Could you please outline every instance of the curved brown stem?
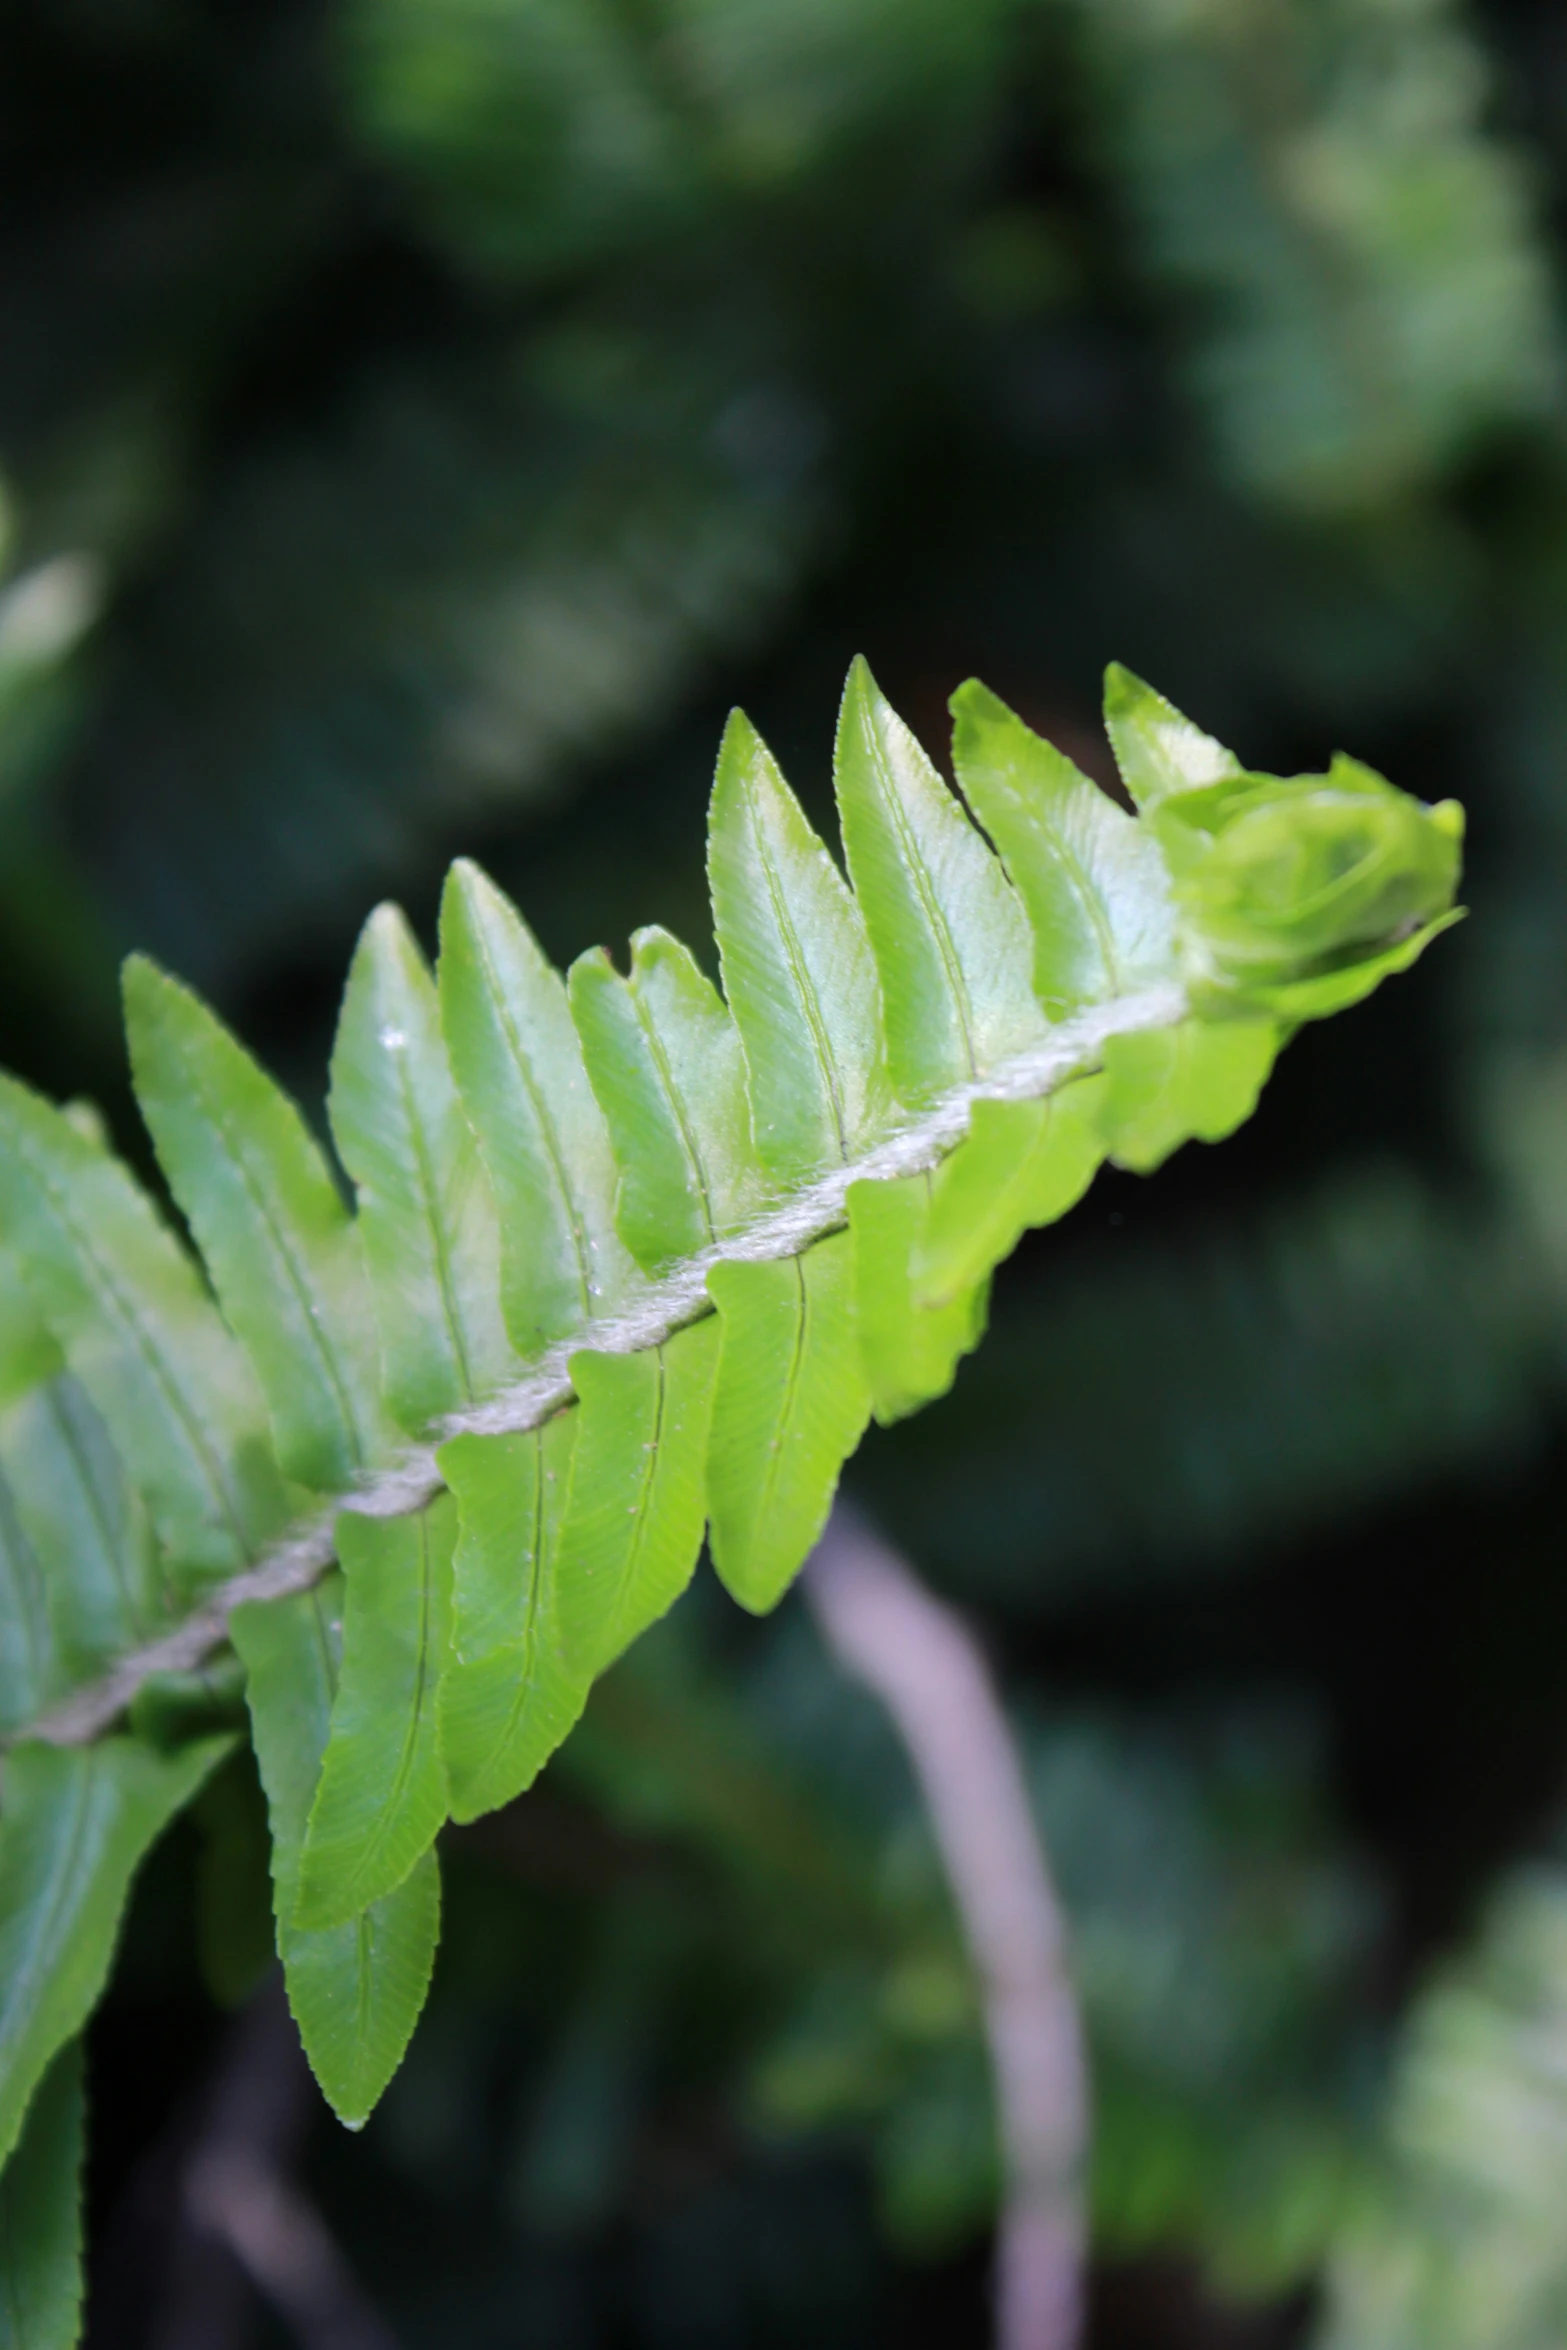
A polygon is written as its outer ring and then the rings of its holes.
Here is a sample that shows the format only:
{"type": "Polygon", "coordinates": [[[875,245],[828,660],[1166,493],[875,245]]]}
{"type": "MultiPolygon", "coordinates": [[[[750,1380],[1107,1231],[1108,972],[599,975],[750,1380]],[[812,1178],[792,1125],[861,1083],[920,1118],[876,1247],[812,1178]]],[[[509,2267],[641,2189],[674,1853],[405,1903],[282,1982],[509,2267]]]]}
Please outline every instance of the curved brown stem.
{"type": "Polygon", "coordinates": [[[840,1501],[804,1573],[804,1589],[829,1645],[844,1665],[882,1699],[900,1731],[921,1788],[981,1988],[1006,2180],[996,2252],[996,2350],[1073,2350],[1080,2334],[1085,2236],[1081,2181],[1089,2126],[1086,2071],[1077,2004],[1067,1970],[1061,1919],[1004,1711],[976,1641],[957,1615],[925,1590],[899,1555],[840,1501]]]}

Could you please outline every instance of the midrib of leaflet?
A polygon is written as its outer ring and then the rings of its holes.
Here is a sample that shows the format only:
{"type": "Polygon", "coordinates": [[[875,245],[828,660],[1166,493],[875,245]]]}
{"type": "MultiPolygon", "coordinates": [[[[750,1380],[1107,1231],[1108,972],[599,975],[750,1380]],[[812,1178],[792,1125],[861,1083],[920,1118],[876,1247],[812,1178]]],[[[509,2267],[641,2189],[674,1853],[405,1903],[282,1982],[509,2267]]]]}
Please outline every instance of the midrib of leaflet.
{"type": "Polygon", "coordinates": [[[279,1599],[311,1588],[335,1563],[334,1521],[344,1510],[378,1518],[412,1514],[445,1489],[435,1460],[438,1446],[456,1435],[524,1433],[575,1400],[567,1366],[577,1353],[632,1354],[651,1348],[714,1309],[705,1287],[708,1271],[722,1262],[762,1262],[798,1254],[847,1222],[847,1192],[854,1182],[893,1180],[932,1169],[965,1138],[975,1101],[1041,1099],[1073,1076],[1088,1073],[1111,1036],[1177,1025],[1190,1009],[1181,987],[1165,983],[1111,1000],[1058,1025],[1048,1040],[947,1091],[930,1109],[855,1161],[839,1165],[747,1228],[698,1253],[642,1292],[630,1306],[551,1345],[530,1372],[487,1400],[444,1418],[429,1441],[410,1447],[385,1468],[320,1507],[296,1533],[214,1592],[177,1627],[121,1658],[108,1672],[12,1734],[7,1745],[33,1739],[60,1746],[85,1745],[112,1725],[146,1683],[159,1675],[196,1669],[226,1640],[231,1610],[249,1601],[279,1599]]]}

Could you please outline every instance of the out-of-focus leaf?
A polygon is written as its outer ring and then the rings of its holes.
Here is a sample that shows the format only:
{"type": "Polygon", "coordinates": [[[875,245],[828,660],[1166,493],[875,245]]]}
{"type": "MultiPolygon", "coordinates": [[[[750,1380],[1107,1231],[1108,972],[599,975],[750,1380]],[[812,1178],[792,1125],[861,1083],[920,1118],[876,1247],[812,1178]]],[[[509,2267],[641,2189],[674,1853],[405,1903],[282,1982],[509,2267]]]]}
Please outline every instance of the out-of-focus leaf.
{"type": "Polygon", "coordinates": [[[158,1567],[145,1514],[136,1501],[102,1420],[76,1380],[64,1372],[33,1389],[0,1415],[0,1461],[12,1509],[0,1518],[12,1547],[19,1536],[37,1565],[57,1658],[72,1679],[98,1671],[151,1628],[161,1600],[158,1567]]]}
{"type": "Polygon", "coordinates": [[[1562,2229],[1564,2053],[1567,2048],[1567,1878],[1559,1864],[1541,1864],[1503,1881],[1475,1952],[1424,1993],[1404,2027],[1390,2086],[1381,2145],[1381,2175],[1341,2224],[1328,2266],[1324,2308],[1312,2341],[1322,2350],[1547,2350],[1558,2336],[1567,2288],[1567,2244],[1562,2229]]]}
{"type": "Polygon", "coordinates": [[[36,1555],[19,1520],[10,1494],[0,1485],[0,1723],[8,1733],[24,1725],[58,1694],[62,1685],[61,1663],[51,1623],[51,1596],[36,1555]]]}
{"type": "Polygon", "coordinates": [[[195,1273],[127,1170],[105,1150],[84,1138],[64,1115],[12,1079],[0,1080],[0,1199],[11,1244],[26,1257],[26,1276],[52,1332],[108,1428],[166,1546],[173,1574],[189,1586],[240,1568],[284,1517],[284,1502],[249,1364],[217,1317],[195,1273]]]}
{"type": "Polygon", "coordinates": [[[1549,405],[1560,357],[1553,291],[1524,158],[1489,120],[1489,72],[1472,24],[1447,0],[1331,0],[1325,6],[1173,11],[1152,0],[1097,0],[1074,11],[1090,79],[1094,146],[1112,165],[1133,251],[1151,282],[1178,302],[1186,374],[1225,473],[1254,499],[1309,516],[1365,514],[1418,498],[1486,439],[1538,417],[1549,405]]]}
{"type": "Polygon", "coordinates": [[[0,2350],[75,2350],[81,2311],[81,2176],[83,2153],[82,2053],[77,2039],[56,2056],[32,2100],[22,2134],[0,2176],[0,2350]]]}
{"type": "Polygon", "coordinates": [[[158,1755],[131,1738],[113,1736],[79,1749],[20,1744],[5,1757],[0,1834],[0,2163],[16,2145],[30,2101],[59,2050],[77,2035],[101,1996],[127,1893],[144,1854],[233,1743],[225,1737],[200,1741],[173,1755],[158,1755]]]}

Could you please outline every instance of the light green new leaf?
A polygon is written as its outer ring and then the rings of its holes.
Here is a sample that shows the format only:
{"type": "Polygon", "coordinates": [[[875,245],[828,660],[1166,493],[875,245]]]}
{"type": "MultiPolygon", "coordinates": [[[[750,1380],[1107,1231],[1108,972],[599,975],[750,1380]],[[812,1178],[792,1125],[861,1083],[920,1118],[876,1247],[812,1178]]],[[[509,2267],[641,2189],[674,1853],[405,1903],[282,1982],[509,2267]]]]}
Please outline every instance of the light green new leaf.
{"type": "Polygon", "coordinates": [[[64,1373],[27,1394],[0,1415],[0,1465],[22,1534],[41,1568],[55,1652],[73,1679],[98,1671],[151,1629],[158,1606],[157,1562],[145,1514],[135,1500],[101,1418],[75,1379],[64,1373]]]}
{"type": "Polygon", "coordinates": [[[1125,787],[1140,811],[1154,810],[1166,799],[1243,773],[1239,761],[1223,746],[1195,726],[1161,696],[1119,663],[1110,663],[1105,674],[1104,707],[1106,728],[1125,787]]]}
{"type": "Polygon", "coordinates": [[[232,1745],[231,1738],[208,1738],[168,1755],[114,1735],[80,1748],[19,1744],[5,1757],[0,1822],[0,2163],[16,2144],[29,2103],[57,2052],[81,2030],[101,1995],[129,1886],[144,1854],[232,1745]]]}
{"type": "Polygon", "coordinates": [[[492,1195],[448,1065],[433,982],[401,912],[384,905],[370,917],[355,952],[333,1052],[329,1112],[339,1153],[359,1189],[359,1225],[372,1279],[387,1404],[402,1427],[417,1434],[501,1381],[513,1366],[498,1306],[499,1238],[492,1195]]]}
{"type": "Polygon", "coordinates": [[[1286,1026],[1331,1015],[1363,1000],[1388,978],[1411,968],[1436,938],[1465,918],[1466,909],[1454,908],[1378,954],[1350,959],[1339,966],[1302,977],[1259,986],[1249,991],[1250,997],[1286,1026]]]}
{"type": "Polygon", "coordinates": [[[871,1407],[855,1322],[851,1235],[839,1232],[819,1242],[802,1256],[763,1263],[721,1263],[707,1277],[723,1333],[708,1468],[711,1548],[715,1569],[736,1600],[756,1613],[775,1605],[822,1530],[842,1464],[864,1430],[871,1407]]]}
{"type": "Polygon", "coordinates": [[[857,659],[848,674],[837,733],[835,779],[849,874],[868,930],[880,977],[890,1082],[902,1102],[920,1104],[1042,1040],[1047,1030],[1030,988],[1032,949],[1025,913],[1000,864],[931,765],[914,737],[881,695],[864,660],[857,659]]]}
{"type": "Polygon", "coordinates": [[[318,1490],[341,1490],[387,1446],[380,1409],[377,1337],[360,1234],[298,1109],[198,998],[143,957],[131,957],[123,974],[126,1018],[137,1097],[172,1191],[195,1235],[229,1323],[249,1351],[267,1400],[281,1464],[289,1476],[318,1490]]]}
{"type": "Polygon", "coordinates": [[[81,2246],[81,2179],[84,2126],[81,2043],[75,2039],[56,2056],[32,2101],[19,2143],[0,2177],[0,2350],[73,2350],[78,2338],[82,2293],[81,2246]]]}
{"type": "Polygon", "coordinates": [[[581,1402],[566,1518],[560,1532],[555,1604],[561,1654],[568,1673],[591,1680],[672,1604],[690,1580],[700,1550],[705,1522],[704,1479],[718,1350],[718,1330],[708,1316],[653,1349],[630,1355],[579,1354],[571,1359],[571,1379],[581,1402]]]}
{"type": "Polygon", "coordinates": [[[737,711],[727,726],[718,762],[710,814],[709,875],[725,992],[740,1034],[748,1074],[753,1135],[760,1161],[781,1184],[797,1185],[850,1158],[884,1132],[892,1109],[885,1072],[879,985],[862,911],[750,723],[737,711]]]}
{"type": "Polygon", "coordinates": [[[1174,797],[1154,812],[1150,827],[1170,870],[1192,1002],[1198,1011],[1223,1010],[1236,998],[1259,1009],[1309,1003],[1315,982],[1360,976],[1384,952],[1401,946],[1448,914],[1462,861],[1463,810],[1452,800],[1427,808],[1360,763],[1339,755],[1326,775],[1285,778],[1247,774],[1174,797]]]}
{"type": "Polygon", "coordinates": [[[343,1586],[336,1574],[312,1591],[276,1602],[248,1604],[234,1611],[230,1633],[244,1665],[256,1755],[266,1795],[272,1836],[274,1911],[289,2003],[315,2076],[338,2117],[350,2128],[363,2124],[402,2059],[428,1991],[439,1933],[440,1885],[436,1853],[426,1852],[403,1883],[351,1920],[319,1931],[302,1931],[294,1924],[301,1857],[319,1766],[327,1744],[338,1677],[343,1586]]]}
{"type": "Polygon", "coordinates": [[[492,1182],[503,1234],[502,1293],[507,1326],[520,1353],[529,1358],[619,1304],[634,1276],[614,1224],[616,1174],[603,1119],[588,1081],[563,982],[544,957],[515,907],[475,865],[461,860],[453,866],[442,901],[440,979],[442,1017],[451,1061],[492,1182]]]}
{"type": "Polygon", "coordinates": [[[607,1123],[619,1175],[617,1222],[622,1238],[644,1271],[655,1275],[741,1226],[763,1199],[766,1185],[751,1142],[744,1065],[737,1030],[721,999],[681,943],[656,926],[634,934],[630,978],[622,979],[602,949],[580,957],[569,975],[571,1007],[583,1045],[589,1075],[607,1123]]]}
{"type": "Polygon", "coordinates": [[[1143,827],[1086,778],[1064,754],[1032,732],[989,690],[971,679],[953,695],[955,771],[969,803],[991,837],[1026,907],[1033,934],[1033,984],[1038,999],[1053,1020],[1121,993],[1132,993],[1176,976],[1174,926],[1167,873],[1157,845],[1143,827]]]}
{"type": "Polygon", "coordinates": [[[1186,1140],[1219,1141],[1250,1117],[1279,1048],[1280,1032],[1270,1020],[1213,1022],[1189,1020],[1173,1027],[1128,1033],[1109,1038],[1104,1053],[1104,1084],[1097,1115],[1108,1153],[1117,1164],[1137,1172],[1149,1172],[1186,1140]]]}
{"type": "Polygon", "coordinates": [[[380,1520],[345,1511],[337,1520],[337,1548],[346,1583],[342,1660],[328,1740],[301,1856],[295,1925],[303,1932],[343,1925],[401,1885],[433,1842],[447,1814],[446,1776],[438,1739],[438,1692],[449,1649],[451,1564],[456,1530],[456,1505],[444,1494],[417,1514],[380,1520]]]}
{"type": "Polygon", "coordinates": [[[1082,1197],[1106,1153],[1099,1126],[1105,1080],[1095,1075],[1072,1082],[1053,1095],[1037,1101],[978,1100],[973,1106],[969,1136],[942,1164],[932,1179],[930,1210],[912,1255],[911,1284],[915,1299],[934,1306],[959,1297],[1009,1254],[1025,1230],[1055,1222],[1082,1197]]]}
{"type": "Polygon", "coordinates": [[[514,1434],[460,1436],[441,1448],[437,1462],[458,1503],[460,1526],[454,1562],[452,1654],[441,1687],[440,1721],[453,1817],[466,1822],[507,1802],[529,1784],[573,1726],[586,1700],[588,1679],[568,1671],[559,1650],[555,1608],[561,1532],[581,1411],[567,1409],[538,1428],[514,1434]]]}
{"type": "Polygon", "coordinates": [[[147,1506],[178,1583],[188,1586],[238,1571],[284,1518],[284,1495],[269,1444],[262,1402],[243,1352],[223,1327],[193,1268],[123,1164],[83,1136],[70,1119],[14,1080],[0,1078],[0,1219],[46,1322],[99,1413],[147,1506]]]}
{"type": "Polygon", "coordinates": [[[977,1346],[984,1330],[988,1300],[988,1265],[965,1290],[936,1306],[923,1303],[912,1289],[911,1268],[926,1227],[935,1177],[926,1172],[895,1181],[851,1184],[847,1198],[854,1259],[853,1292],[861,1355],[876,1417],[884,1426],[914,1411],[950,1388],[960,1356],[977,1346]]]}

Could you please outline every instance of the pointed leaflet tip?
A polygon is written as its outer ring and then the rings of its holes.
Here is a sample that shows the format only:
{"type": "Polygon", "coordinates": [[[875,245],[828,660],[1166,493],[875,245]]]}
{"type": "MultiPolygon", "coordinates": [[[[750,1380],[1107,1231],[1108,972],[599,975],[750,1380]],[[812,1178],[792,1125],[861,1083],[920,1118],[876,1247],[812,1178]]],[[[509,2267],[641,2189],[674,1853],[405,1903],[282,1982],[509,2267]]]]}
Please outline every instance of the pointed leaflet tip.
{"type": "Polygon", "coordinates": [[[616,1172],[603,1117],[592,1094],[564,983],[513,904],[476,865],[466,862],[454,868],[442,902],[439,988],[443,1028],[454,1071],[498,1203],[503,1243],[503,1304],[512,1341],[526,1359],[620,1302],[633,1271],[614,1227],[616,1172]]]}
{"type": "Polygon", "coordinates": [[[567,977],[568,999],[590,1081],[606,1123],[619,1174],[615,1216],[620,1237],[643,1270],[655,1276],[713,1239],[690,1133],[672,1089],[666,1060],[655,1051],[630,983],[616,970],[607,949],[589,948],[572,966],[567,977]]]}
{"type": "Polygon", "coordinates": [[[332,1057],[329,1115],[338,1150],[359,1191],[359,1216],[380,1330],[386,1399],[396,1420],[412,1435],[501,1382],[513,1365],[499,1310],[499,1239],[494,1204],[457,1091],[442,1034],[435,984],[403,914],[389,903],[372,913],[355,952],[332,1057]]]}
{"type": "Polygon", "coordinates": [[[1104,713],[1106,727],[1125,786],[1139,809],[1151,808],[1172,795],[1206,786],[1244,772],[1230,751],[1188,721],[1174,706],[1119,663],[1111,662],[1105,673],[1104,713]]]}
{"type": "Polygon", "coordinates": [[[846,1162],[884,1129],[888,1107],[882,1069],[879,993],[864,917],[844,879],[749,722],[737,711],[728,722],[718,763],[710,812],[709,877],[725,989],[746,1057],[754,1138],[759,1158],[771,1175],[787,1184],[808,1181],[828,1167],[846,1162]]]}
{"type": "Polygon", "coordinates": [[[646,1272],[657,1274],[744,1223],[766,1188],[752,1149],[741,1045],[729,1012],[684,946],[667,932],[652,926],[633,935],[630,978],[621,979],[604,949],[591,950],[573,965],[567,987],[591,1082],[609,1129],[620,1178],[616,1214],[621,1237],[646,1272]]]}
{"type": "Polygon", "coordinates": [[[317,1932],[298,1932],[293,1925],[300,1859],[336,1690],[343,1591],[335,1574],[310,1591],[235,1609],[230,1632],[246,1670],[246,1696],[271,1829],[274,1912],[290,2007],[315,2076],[339,2120],[351,2130],[361,2127],[401,2060],[428,1990],[439,1932],[440,1886],[434,1852],[427,1853],[401,1885],[357,1918],[317,1932]]]}
{"type": "Polygon", "coordinates": [[[1050,1018],[1062,1019],[1083,1006],[1175,977],[1173,922],[1167,874],[1157,846],[1147,831],[987,689],[972,681],[953,695],[955,769],[970,804],[999,851],[1033,926],[1033,989],[1050,1018]]]}
{"type": "Polygon", "coordinates": [[[347,1485],[381,1446],[378,1355],[359,1235],[318,1148],[295,1105],[198,996],[142,956],[132,956],[123,972],[127,1032],[137,1099],[168,1183],[197,1241],[229,1324],[249,1351],[266,1396],[282,1464],[290,1477],[322,1491],[347,1485]]]}
{"type": "Polygon", "coordinates": [[[932,1098],[951,1085],[975,1080],[1004,1057],[1038,1042],[1044,1031],[1030,991],[1031,942],[1025,913],[1001,866],[908,728],[880,692],[862,659],[850,671],[840,714],[834,766],[840,817],[850,873],[871,939],[881,983],[889,1077],[900,1099],[911,1104],[932,1098]]]}

